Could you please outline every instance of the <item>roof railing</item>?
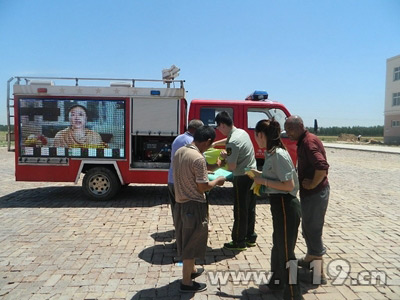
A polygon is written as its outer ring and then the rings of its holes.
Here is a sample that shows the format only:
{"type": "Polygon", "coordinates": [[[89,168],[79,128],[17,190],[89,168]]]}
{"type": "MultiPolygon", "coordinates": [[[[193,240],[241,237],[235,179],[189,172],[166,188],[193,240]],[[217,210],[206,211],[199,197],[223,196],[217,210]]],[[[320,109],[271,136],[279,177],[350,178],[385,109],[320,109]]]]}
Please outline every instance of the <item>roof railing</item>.
{"type": "Polygon", "coordinates": [[[67,77],[50,77],[20,76],[16,76],[11,79],[15,79],[17,80],[16,84],[21,84],[21,81],[25,80],[25,84],[29,84],[30,80],[71,80],[75,82],[75,86],[79,86],[80,81],[127,81],[132,82],[132,87],[137,87],[134,85],[138,82],[152,82],[163,83],[167,83],[167,88],[169,88],[171,83],[179,83],[181,88],[183,89],[185,80],[169,80],[166,82],[164,81],[166,80],[149,79],[115,78],[89,78],[67,77]]]}

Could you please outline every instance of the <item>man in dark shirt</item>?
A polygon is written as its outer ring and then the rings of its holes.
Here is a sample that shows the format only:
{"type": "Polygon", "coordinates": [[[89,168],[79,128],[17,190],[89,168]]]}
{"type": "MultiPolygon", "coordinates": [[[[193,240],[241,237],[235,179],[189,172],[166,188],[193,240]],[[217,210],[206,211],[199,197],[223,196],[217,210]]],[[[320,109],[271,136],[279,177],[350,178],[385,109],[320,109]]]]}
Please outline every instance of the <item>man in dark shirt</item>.
{"type": "Polygon", "coordinates": [[[302,213],[302,231],[307,247],[307,253],[305,257],[299,260],[299,266],[310,268],[311,261],[320,262],[319,265],[314,264],[313,268],[320,268],[321,272],[321,284],[326,283],[326,279],[323,271],[322,256],[326,253],[326,249],[323,244],[322,237],[324,221],[329,199],[330,188],[328,180],[328,173],[329,165],[327,162],[326,153],[322,143],[317,137],[304,128],[303,120],[298,116],[290,116],[285,123],[285,130],[290,139],[297,141],[298,169],[298,176],[300,184],[300,194],[302,213]]]}

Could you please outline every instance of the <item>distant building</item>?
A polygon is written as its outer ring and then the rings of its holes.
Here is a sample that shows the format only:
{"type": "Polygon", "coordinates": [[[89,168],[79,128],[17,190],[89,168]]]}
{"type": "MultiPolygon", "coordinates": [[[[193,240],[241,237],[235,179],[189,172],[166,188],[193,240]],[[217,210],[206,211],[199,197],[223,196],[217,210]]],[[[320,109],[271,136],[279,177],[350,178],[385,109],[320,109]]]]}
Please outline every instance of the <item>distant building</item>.
{"type": "Polygon", "coordinates": [[[400,55],[387,59],[386,81],[385,104],[385,108],[384,115],[385,113],[384,132],[384,142],[390,144],[400,144],[400,55]]]}

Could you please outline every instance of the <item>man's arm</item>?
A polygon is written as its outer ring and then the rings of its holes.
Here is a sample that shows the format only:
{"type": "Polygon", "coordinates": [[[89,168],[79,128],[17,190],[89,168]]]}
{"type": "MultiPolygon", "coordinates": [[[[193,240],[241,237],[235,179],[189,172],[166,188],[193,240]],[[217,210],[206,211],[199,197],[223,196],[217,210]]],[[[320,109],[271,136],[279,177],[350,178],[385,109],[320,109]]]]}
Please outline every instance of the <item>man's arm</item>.
{"type": "Polygon", "coordinates": [[[309,190],[316,188],[323,180],[327,175],[327,170],[315,170],[314,176],[313,179],[304,179],[302,183],[303,188],[309,190]]]}
{"type": "Polygon", "coordinates": [[[212,189],[214,186],[219,185],[223,185],[225,181],[225,177],[221,176],[217,177],[215,180],[209,181],[208,180],[208,175],[206,163],[206,161],[203,156],[201,159],[197,159],[194,163],[193,167],[196,175],[196,184],[199,191],[199,192],[203,193],[212,189]]]}
{"type": "Polygon", "coordinates": [[[222,160],[218,158],[217,157],[217,162],[214,164],[208,164],[207,162],[207,170],[212,172],[220,168],[225,166],[226,164],[226,160],[222,160]]]}
{"type": "Polygon", "coordinates": [[[321,142],[317,140],[314,140],[310,141],[305,144],[306,154],[308,159],[313,166],[315,170],[327,170],[329,169],[329,165],[324,154],[325,151],[321,142]]]}
{"type": "Polygon", "coordinates": [[[232,171],[236,169],[237,165],[236,163],[228,163],[227,165],[227,169],[230,171],[232,171]]]}
{"type": "Polygon", "coordinates": [[[265,178],[259,177],[255,177],[253,181],[257,184],[265,185],[264,186],[278,190],[287,192],[291,192],[294,188],[295,187],[294,180],[292,179],[285,181],[273,180],[269,180],[265,178]]]}
{"type": "MultiPolygon", "coordinates": [[[[220,157],[221,156],[223,158],[223,162],[225,162],[227,166],[227,170],[232,171],[236,169],[237,165],[236,161],[237,159],[237,155],[235,154],[234,162],[227,162],[228,155],[227,151],[221,151],[220,157]]],[[[232,155],[232,149],[231,147],[230,155],[232,155]]]]}
{"type": "Polygon", "coordinates": [[[214,141],[211,146],[214,148],[214,147],[219,146],[225,146],[227,139],[228,138],[226,138],[216,141],[214,141]]]}
{"type": "Polygon", "coordinates": [[[202,193],[203,193],[210,190],[217,185],[221,186],[223,185],[225,181],[225,177],[221,176],[219,176],[214,180],[204,183],[197,183],[198,190],[202,193]]]}
{"type": "Polygon", "coordinates": [[[310,190],[316,188],[324,179],[328,173],[329,165],[323,152],[324,152],[322,143],[317,140],[313,140],[306,144],[308,149],[307,154],[309,160],[314,168],[314,175],[312,179],[308,178],[304,179],[301,184],[304,189],[310,190]]]}

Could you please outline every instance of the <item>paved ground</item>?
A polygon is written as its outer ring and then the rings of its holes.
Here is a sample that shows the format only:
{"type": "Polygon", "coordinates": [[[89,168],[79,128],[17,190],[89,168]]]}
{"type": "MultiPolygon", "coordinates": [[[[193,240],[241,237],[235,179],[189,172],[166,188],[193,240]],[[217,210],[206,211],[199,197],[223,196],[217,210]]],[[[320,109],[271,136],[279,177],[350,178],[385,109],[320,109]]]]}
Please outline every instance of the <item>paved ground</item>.
{"type": "MultiPolygon", "coordinates": [[[[212,230],[210,234],[209,247],[204,264],[207,273],[197,279],[208,284],[208,291],[198,294],[181,296],[177,290],[182,266],[173,262],[174,251],[172,235],[172,220],[167,201],[167,190],[165,186],[129,186],[112,202],[95,202],[84,199],[79,187],[72,184],[55,184],[24,182],[14,182],[13,153],[8,153],[4,147],[0,149],[0,299],[221,299],[279,299],[279,295],[273,296],[262,295],[258,292],[256,279],[235,281],[235,274],[251,275],[250,271],[269,270],[272,227],[269,206],[264,199],[258,202],[256,228],[259,235],[258,246],[237,254],[220,248],[224,242],[229,241],[232,222],[232,205],[230,184],[212,191],[210,209],[212,230]],[[227,284],[211,285],[216,271],[241,271],[230,276],[227,284]]],[[[400,224],[399,220],[400,192],[400,155],[395,154],[326,148],[330,165],[331,197],[327,215],[324,237],[328,250],[327,260],[330,279],[325,286],[314,286],[304,281],[304,273],[300,274],[305,299],[400,299],[400,224]]],[[[296,252],[301,257],[305,250],[304,240],[299,236],[296,252]]]]}
{"type": "Polygon", "coordinates": [[[360,143],[328,143],[324,142],[325,147],[330,148],[345,149],[349,149],[361,151],[376,152],[391,153],[396,154],[400,154],[400,146],[377,145],[372,144],[360,143]]]}

